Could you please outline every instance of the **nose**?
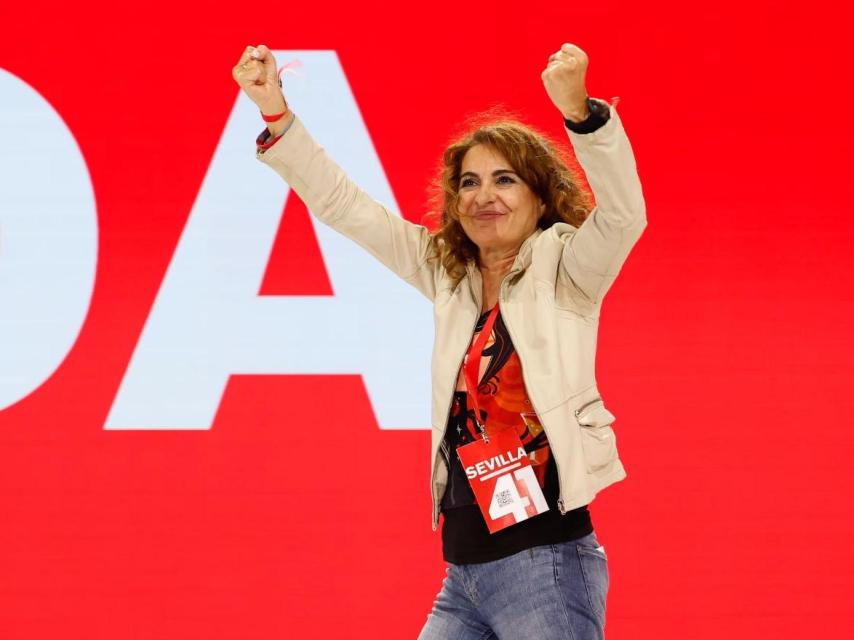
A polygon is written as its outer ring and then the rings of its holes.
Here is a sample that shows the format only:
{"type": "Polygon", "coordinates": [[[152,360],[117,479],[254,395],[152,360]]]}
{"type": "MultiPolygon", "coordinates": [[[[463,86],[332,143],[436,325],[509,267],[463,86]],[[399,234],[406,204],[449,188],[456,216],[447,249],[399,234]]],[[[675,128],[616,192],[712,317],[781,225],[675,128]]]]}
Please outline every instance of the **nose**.
{"type": "Polygon", "coordinates": [[[494,203],[495,199],[493,189],[493,185],[488,181],[484,181],[478,186],[474,196],[474,203],[477,209],[479,210],[484,208],[490,204],[494,203]]]}

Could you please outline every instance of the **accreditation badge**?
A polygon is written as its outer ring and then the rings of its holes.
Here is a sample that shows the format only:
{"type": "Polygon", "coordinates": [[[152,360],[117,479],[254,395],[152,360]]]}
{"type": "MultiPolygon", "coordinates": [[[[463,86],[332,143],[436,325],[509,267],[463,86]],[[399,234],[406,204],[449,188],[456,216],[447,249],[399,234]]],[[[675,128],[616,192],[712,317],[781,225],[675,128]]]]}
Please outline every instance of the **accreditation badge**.
{"type": "Polygon", "coordinates": [[[458,455],[490,533],[496,532],[545,512],[549,509],[526,452],[514,428],[506,428],[482,439],[457,448],[458,455]]]}

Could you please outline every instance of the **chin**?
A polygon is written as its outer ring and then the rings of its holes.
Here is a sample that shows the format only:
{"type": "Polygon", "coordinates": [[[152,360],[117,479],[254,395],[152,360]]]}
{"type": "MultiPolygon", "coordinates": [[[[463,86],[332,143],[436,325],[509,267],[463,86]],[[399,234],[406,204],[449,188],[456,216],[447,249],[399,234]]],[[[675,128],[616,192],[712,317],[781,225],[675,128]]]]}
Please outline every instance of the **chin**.
{"type": "Polygon", "coordinates": [[[481,248],[492,245],[500,241],[500,237],[498,234],[490,233],[481,233],[477,234],[469,234],[469,237],[475,245],[481,248]]]}

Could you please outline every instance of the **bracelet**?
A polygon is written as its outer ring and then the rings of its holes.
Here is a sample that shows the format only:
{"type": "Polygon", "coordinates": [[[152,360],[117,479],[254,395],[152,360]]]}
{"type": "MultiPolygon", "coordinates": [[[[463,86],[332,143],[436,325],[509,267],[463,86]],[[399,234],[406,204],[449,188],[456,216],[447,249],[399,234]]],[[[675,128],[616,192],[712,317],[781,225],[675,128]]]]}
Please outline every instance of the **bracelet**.
{"type": "Polygon", "coordinates": [[[290,121],[280,134],[274,138],[267,127],[260,133],[256,139],[257,148],[262,152],[269,148],[279,140],[291,127],[295,123],[296,115],[292,113],[290,121]]]}
{"type": "Polygon", "coordinates": [[[286,110],[278,114],[268,115],[261,113],[262,117],[265,122],[275,122],[281,118],[288,113],[287,107],[286,110]]]}
{"type": "Polygon", "coordinates": [[[589,112],[588,116],[584,121],[574,122],[564,117],[564,123],[566,128],[573,132],[583,134],[591,133],[605,124],[610,118],[610,108],[607,102],[587,97],[586,100],[589,112]]]}

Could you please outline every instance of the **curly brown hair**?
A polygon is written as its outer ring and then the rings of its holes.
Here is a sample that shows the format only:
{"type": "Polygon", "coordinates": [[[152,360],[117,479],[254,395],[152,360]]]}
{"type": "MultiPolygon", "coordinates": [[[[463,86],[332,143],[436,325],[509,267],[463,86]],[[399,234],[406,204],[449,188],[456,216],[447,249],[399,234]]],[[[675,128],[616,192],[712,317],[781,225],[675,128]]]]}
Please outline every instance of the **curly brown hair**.
{"type": "Polygon", "coordinates": [[[513,170],[545,204],[545,210],[538,223],[539,228],[546,229],[558,222],[564,222],[579,228],[593,207],[593,200],[586,190],[580,187],[581,182],[577,171],[570,168],[564,159],[568,155],[566,149],[555,143],[553,139],[503,112],[497,117],[494,110],[476,115],[471,121],[466,130],[446,148],[431,188],[431,208],[428,218],[436,230],[431,234],[434,254],[455,282],[461,280],[465,273],[466,263],[470,260],[477,262],[479,253],[476,245],[468,238],[459,220],[459,183],[463,158],[469,149],[478,144],[488,145],[500,153],[510,164],[513,170]]]}

